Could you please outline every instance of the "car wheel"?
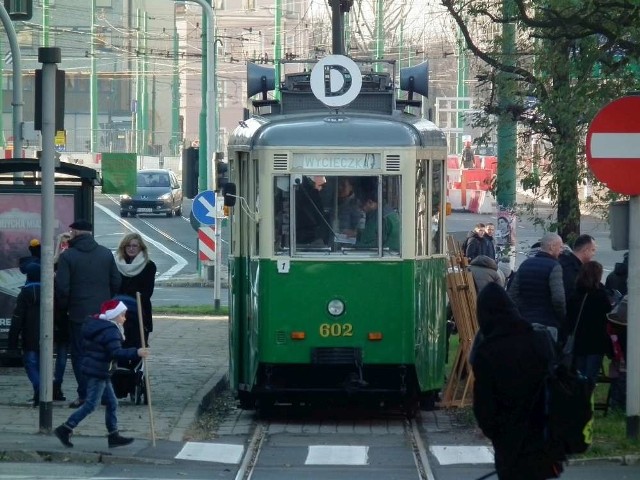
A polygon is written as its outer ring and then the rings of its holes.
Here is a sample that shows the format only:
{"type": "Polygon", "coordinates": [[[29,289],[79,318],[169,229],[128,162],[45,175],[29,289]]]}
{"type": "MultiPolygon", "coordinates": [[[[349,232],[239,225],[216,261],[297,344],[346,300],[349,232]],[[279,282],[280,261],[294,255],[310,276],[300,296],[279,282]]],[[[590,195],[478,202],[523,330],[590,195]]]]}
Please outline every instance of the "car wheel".
{"type": "Polygon", "coordinates": [[[126,216],[128,215],[126,211],[122,211],[121,209],[120,214],[120,216],[124,218],[124,217],[128,217],[126,216]]]}
{"type": "Polygon", "coordinates": [[[176,210],[176,216],[182,216],[182,205],[180,205],[176,210]]]}
{"type": "Polygon", "coordinates": [[[169,210],[166,214],[167,219],[168,218],[172,217],[173,213],[173,210],[169,210]]]}

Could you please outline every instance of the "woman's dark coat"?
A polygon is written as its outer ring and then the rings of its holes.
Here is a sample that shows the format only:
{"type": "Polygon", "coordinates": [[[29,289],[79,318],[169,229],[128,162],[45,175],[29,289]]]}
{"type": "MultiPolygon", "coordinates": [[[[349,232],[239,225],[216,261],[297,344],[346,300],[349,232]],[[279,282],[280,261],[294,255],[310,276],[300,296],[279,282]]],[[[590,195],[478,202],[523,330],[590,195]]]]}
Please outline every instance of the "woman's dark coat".
{"type": "Polygon", "coordinates": [[[574,340],[574,355],[608,354],[612,354],[612,344],[607,331],[607,314],[613,309],[605,289],[601,285],[598,289],[588,291],[582,287],[578,287],[569,301],[567,319],[564,333],[565,337],[573,332],[584,296],[587,295],[574,340]]]}
{"type": "Polygon", "coordinates": [[[121,274],[121,284],[118,293],[120,295],[126,295],[136,299],[136,292],[140,292],[143,320],[143,325],[147,334],[153,331],[152,307],[151,300],[154,291],[155,279],[157,268],[153,261],[148,260],[142,271],[137,275],[130,277],[121,274]]]}
{"type": "Polygon", "coordinates": [[[477,308],[481,339],[475,342],[471,360],[475,378],[473,408],[478,423],[484,434],[492,441],[495,452],[495,464],[500,479],[539,479],[554,478],[553,472],[554,468],[561,470],[559,459],[548,451],[544,440],[543,423],[544,411],[542,383],[548,371],[549,362],[553,355],[548,343],[521,317],[515,305],[499,285],[490,282],[479,294],[477,308]]]}

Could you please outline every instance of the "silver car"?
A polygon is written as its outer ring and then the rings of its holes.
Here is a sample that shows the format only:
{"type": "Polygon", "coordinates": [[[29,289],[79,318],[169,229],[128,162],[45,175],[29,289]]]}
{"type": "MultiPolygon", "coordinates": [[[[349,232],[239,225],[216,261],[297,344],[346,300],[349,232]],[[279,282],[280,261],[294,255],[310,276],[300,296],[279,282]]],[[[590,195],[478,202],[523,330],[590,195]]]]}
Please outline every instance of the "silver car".
{"type": "Polygon", "coordinates": [[[140,170],[137,174],[137,187],[135,193],[120,195],[120,213],[122,217],[126,217],[127,215],[134,216],[138,214],[163,214],[169,217],[174,215],[179,216],[182,212],[183,195],[181,186],[176,176],[171,170],[159,169],[152,170],[140,170]]]}

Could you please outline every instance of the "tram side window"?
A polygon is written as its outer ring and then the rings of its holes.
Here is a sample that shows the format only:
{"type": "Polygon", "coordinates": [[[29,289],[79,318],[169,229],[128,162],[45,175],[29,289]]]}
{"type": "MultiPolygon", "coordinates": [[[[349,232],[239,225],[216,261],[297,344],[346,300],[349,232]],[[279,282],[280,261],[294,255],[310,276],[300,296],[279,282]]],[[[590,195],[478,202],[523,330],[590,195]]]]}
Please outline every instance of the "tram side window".
{"type": "Polygon", "coordinates": [[[428,198],[427,194],[428,182],[428,164],[427,160],[418,160],[416,166],[416,190],[415,194],[416,202],[415,218],[416,232],[416,256],[424,256],[428,255],[429,236],[429,224],[427,215],[428,209],[428,198]]]}
{"type": "Polygon", "coordinates": [[[401,247],[401,211],[400,207],[401,203],[401,199],[400,176],[382,176],[382,209],[383,221],[382,236],[383,256],[391,254],[396,255],[400,253],[401,247]]]}
{"type": "Polygon", "coordinates": [[[290,185],[289,176],[279,176],[274,178],[274,250],[276,254],[285,255],[290,255],[290,185]]]}
{"type": "Polygon", "coordinates": [[[444,203],[443,192],[445,191],[443,185],[444,180],[443,167],[443,162],[435,160],[431,162],[432,167],[431,182],[431,212],[432,254],[437,254],[442,253],[443,237],[442,216],[445,215],[444,208],[444,203]]]}

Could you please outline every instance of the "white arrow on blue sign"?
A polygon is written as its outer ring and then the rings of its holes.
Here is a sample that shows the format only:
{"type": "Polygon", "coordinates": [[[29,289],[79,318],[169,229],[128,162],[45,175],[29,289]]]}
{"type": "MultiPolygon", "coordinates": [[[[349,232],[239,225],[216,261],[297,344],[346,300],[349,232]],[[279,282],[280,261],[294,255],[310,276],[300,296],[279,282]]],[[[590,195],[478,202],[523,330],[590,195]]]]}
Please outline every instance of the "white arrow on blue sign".
{"type": "Polygon", "coordinates": [[[216,220],[215,196],[216,196],[214,191],[207,190],[200,193],[193,199],[192,212],[195,218],[200,224],[207,225],[214,225],[216,220]]]}

